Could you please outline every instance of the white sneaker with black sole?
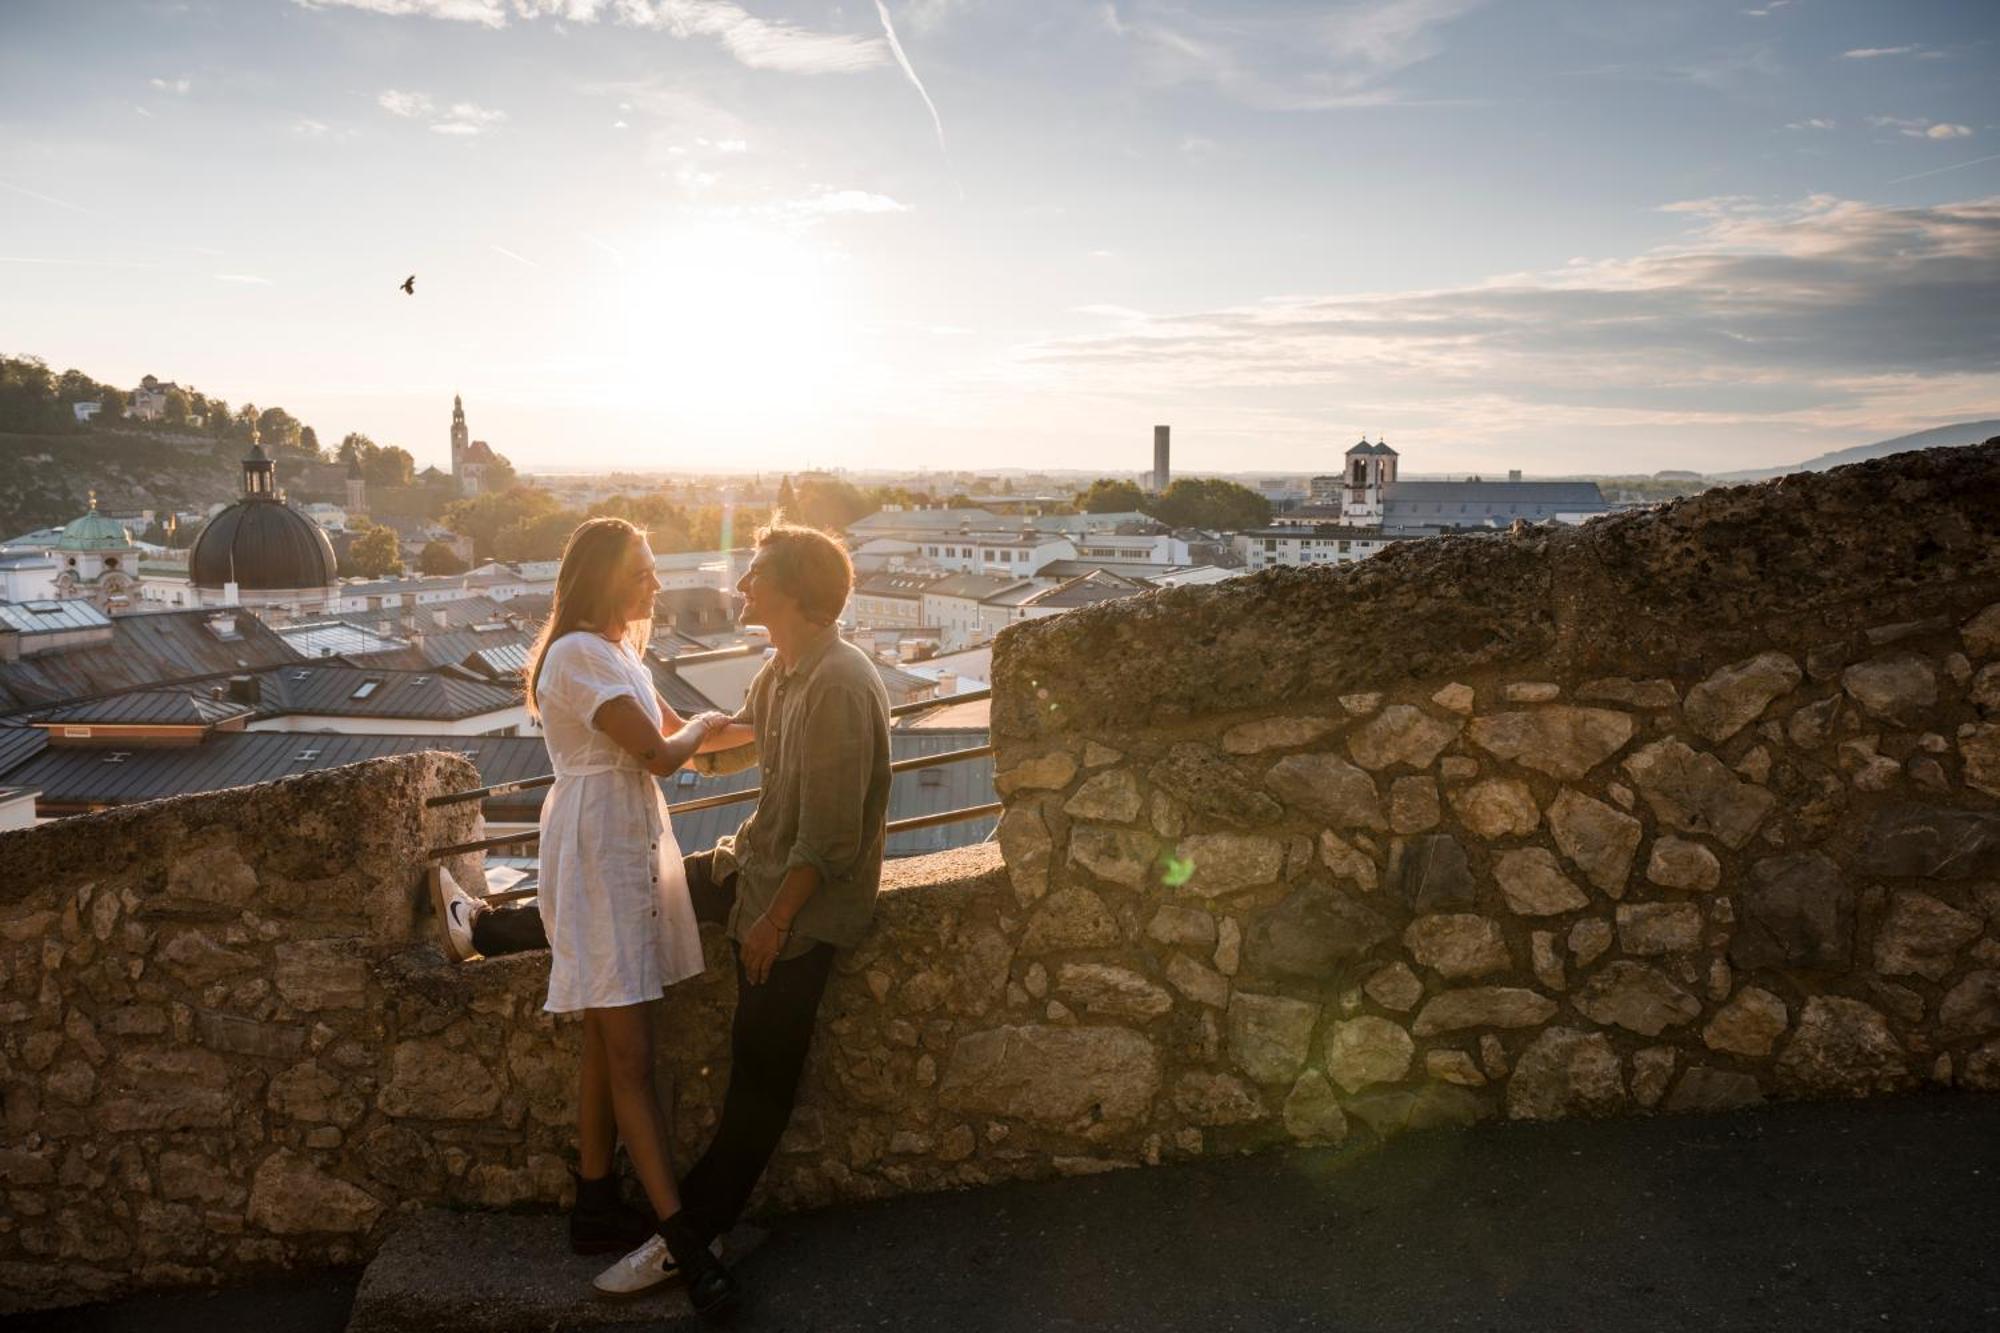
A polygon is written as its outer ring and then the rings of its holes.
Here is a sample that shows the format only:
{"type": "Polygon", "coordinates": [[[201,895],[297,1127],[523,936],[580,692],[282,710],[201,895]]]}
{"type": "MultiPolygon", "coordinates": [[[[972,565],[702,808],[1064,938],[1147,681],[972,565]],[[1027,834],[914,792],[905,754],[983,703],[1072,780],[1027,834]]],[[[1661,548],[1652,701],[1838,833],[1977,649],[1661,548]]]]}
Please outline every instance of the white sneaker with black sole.
{"type": "MultiPolygon", "coordinates": [[[[680,1276],[679,1268],[664,1239],[656,1233],[596,1277],[592,1285],[599,1296],[610,1299],[627,1299],[647,1294],[680,1276]]],[[[722,1239],[718,1236],[707,1248],[719,1259],[723,1253],[722,1239]]]]}
{"type": "Polygon", "coordinates": [[[472,941],[472,921],[482,905],[476,899],[459,888],[447,869],[432,866],[428,877],[431,899],[440,930],[445,955],[450,961],[462,963],[482,958],[472,941]]]}

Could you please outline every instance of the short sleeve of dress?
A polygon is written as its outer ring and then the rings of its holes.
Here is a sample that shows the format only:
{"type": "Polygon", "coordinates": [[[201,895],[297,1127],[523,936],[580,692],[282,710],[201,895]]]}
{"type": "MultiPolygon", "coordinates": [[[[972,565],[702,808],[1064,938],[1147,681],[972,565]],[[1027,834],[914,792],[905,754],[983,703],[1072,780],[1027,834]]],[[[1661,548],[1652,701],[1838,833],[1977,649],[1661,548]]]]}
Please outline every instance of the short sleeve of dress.
{"type": "Polygon", "coordinates": [[[621,659],[620,650],[593,634],[572,632],[550,649],[554,691],[582,722],[594,726],[597,713],[604,704],[617,697],[630,697],[641,704],[635,682],[621,659]]]}

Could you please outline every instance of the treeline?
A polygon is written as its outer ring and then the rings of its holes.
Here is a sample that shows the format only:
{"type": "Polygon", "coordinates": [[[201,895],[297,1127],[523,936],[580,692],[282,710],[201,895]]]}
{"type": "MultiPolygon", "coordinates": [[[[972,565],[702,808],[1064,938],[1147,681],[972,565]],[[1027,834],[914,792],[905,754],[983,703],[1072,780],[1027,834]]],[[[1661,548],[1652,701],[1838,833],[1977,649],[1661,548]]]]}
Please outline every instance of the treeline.
{"type": "Polygon", "coordinates": [[[56,374],[37,356],[0,356],[0,432],[27,434],[85,433],[92,427],[77,420],[73,405],[82,402],[101,402],[108,413],[122,410],[126,398],[122,390],[99,382],[75,368],[56,374]]]}
{"type": "Polygon", "coordinates": [[[1100,478],[1075,497],[1076,508],[1088,513],[1111,513],[1140,512],[1176,528],[1189,527],[1212,531],[1240,531],[1269,524],[1272,506],[1264,496],[1235,482],[1211,478],[1181,478],[1172,481],[1164,493],[1148,493],[1133,482],[1100,478]]]}

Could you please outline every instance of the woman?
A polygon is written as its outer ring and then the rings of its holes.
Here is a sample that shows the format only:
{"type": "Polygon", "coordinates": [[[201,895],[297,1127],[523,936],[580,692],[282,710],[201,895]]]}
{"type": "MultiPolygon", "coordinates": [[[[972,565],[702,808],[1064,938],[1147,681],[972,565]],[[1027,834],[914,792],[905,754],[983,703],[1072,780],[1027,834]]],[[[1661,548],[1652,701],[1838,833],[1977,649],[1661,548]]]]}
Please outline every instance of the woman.
{"type": "Polygon", "coordinates": [[[679,769],[727,719],[716,713],[685,721],[660,701],[642,657],[659,582],[646,536],[624,520],[598,517],[577,528],[564,549],[550,616],[532,653],[526,691],[529,710],[542,724],[555,778],[540,818],[538,905],[552,952],[547,1011],[583,1014],[583,1047],[578,1101],[580,1176],[571,1243],[581,1251],[622,1249],[633,1240],[623,1229],[612,1160],[620,1137],[656,1216],[660,1263],[678,1265],[697,1311],[711,1315],[734,1300],[734,1282],[682,1219],[662,1113],[654,1089],[650,1007],[665,987],[703,972],[702,948],[678,849],[656,777],[679,769]]]}

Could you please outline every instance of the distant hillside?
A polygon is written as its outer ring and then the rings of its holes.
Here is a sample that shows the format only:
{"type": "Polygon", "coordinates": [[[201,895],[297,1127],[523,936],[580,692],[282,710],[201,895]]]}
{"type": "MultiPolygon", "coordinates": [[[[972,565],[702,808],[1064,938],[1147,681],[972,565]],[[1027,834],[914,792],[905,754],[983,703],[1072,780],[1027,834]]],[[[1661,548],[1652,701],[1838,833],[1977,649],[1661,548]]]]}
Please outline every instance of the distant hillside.
{"type": "Polygon", "coordinates": [[[0,434],[0,540],[39,528],[62,524],[86,512],[91,490],[96,490],[100,508],[113,513],[141,508],[197,510],[240,494],[242,443],[194,436],[172,436],[134,431],[100,431],[87,434],[0,434]]]}
{"type": "Polygon", "coordinates": [[[1823,454],[1791,466],[1716,474],[1712,478],[1721,481],[1757,481],[1803,471],[1820,472],[1836,467],[1914,450],[1977,444],[2000,435],[2000,418],[1952,424],[1882,441],[1823,454]]]}

